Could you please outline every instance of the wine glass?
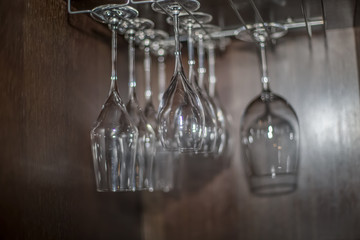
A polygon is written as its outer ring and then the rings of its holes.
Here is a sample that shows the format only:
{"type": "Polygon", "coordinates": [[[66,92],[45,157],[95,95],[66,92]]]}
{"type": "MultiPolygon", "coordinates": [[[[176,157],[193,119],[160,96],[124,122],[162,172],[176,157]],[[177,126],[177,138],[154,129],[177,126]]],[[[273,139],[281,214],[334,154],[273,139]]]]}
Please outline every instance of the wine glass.
{"type": "Polygon", "coordinates": [[[132,120],[137,127],[139,132],[135,164],[135,186],[136,190],[146,190],[153,191],[152,178],[152,172],[153,160],[155,153],[155,149],[156,135],[153,129],[145,117],[143,112],[138,103],[136,92],[135,63],[135,49],[134,45],[136,32],[151,28],[154,26],[153,22],[149,20],[141,18],[137,18],[123,23],[122,26],[122,31],[125,31],[125,36],[128,41],[129,59],[129,100],[126,106],[126,108],[132,120]]]}
{"type": "Polygon", "coordinates": [[[166,70],[165,59],[168,53],[174,53],[175,49],[175,46],[174,41],[164,40],[160,41],[156,41],[152,42],[151,47],[151,53],[157,57],[158,67],[158,98],[159,102],[160,102],[162,98],[165,91],[166,77],[166,70]]]}
{"type": "MultiPolygon", "coordinates": [[[[152,43],[162,41],[168,38],[169,36],[165,31],[159,30],[148,29],[143,31],[138,31],[136,35],[137,41],[141,42],[141,45],[144,49],[144,55],[145,83],[145,95],[146,103],[144,111],[146,117],[148,121],[153,127],[157,134],[158,129],[157,124],[157,112],[155,109],[152,99],[152,94],[150,82],[150,78],[151,74],[150,70],[151,64],[150,48],[152,43]]],[[[156,143],[156,154],[154,159],[153,170],[153,178],[152,178],[154,190],[161,190],[165,192],[168,192],[173,189],[174,183],[174,159],[175,155],[174,152],[164,151],[160,140],[157,136],[156,143]]]]}
{"type": "Polygon", "coordinates": [[[134,183],[133,184],[135,156],[137,143],[138,131],[136,127],[133,123],[119,95],[117,87],[117,31],[120,21],[124,17],[130,19],[137,16],[138,12],[134,9],[130,7],[123,7],[116,5],[103,5],[92,10],[92,16],[97,20],[107,24],[112,32],[112,48],[111,52],[112,58],[112,65],[111,84],[108,98],[107,99],[90,134],[91,136],[91,141],[96,182],[97,186],[97,190],[101,192],[110,191],[114,192],[132,190],[134,183]]]}
{"type": "MultiPolygon", "coordinates": [[[[218,156],[223,156],[230,157],[232,154],[232,140],[230,132],[231,132],[231,116],[226,113],[226,109],[223,106],[219,98],[218,94],[216,90],[216,84],[217,80],[215,72],[215,50],[216,46],[223,47],[229,42],[225,39],[217,39],[217,41],[208,40],[203,43],[207,51],[208,61],[209,74],[208,75],[209,79],[208,86],[208,93],[211,99],[214,104],[217,118],[218,128],[218,135],[216,146],[218,156]]],[[[200,45],[203,44],[199,44],[199,49],[201,48],[200,45]]]]}
{"type": "Polygon", "coordinates": [[[150,124],[156,133],[158,128],[157,125],[157,112],[154,106],[152,98],[151,79],[151,59],[150,52],[151,48],[150,47],[152,42],[157,41],[163,40],[169,37],[167,33],[161,30],[147,29],[143,31],[138,31],[136,34],[136,39],[141,45],[144,51],[144,59],[145,81],[145,97],[146,103],[144,109],[144,113],[147,120],[150,124]]]}
{"type": "Polygon", "coordinates": [[[260,49],[261,69],[262,75],[261,79],[262,87],[262,91],[247,107],[242,118],[240,135],[241,143],[241,147],[249,181],[250,190],[257,195],[269,195],[289,193],[296,189],[297,177],[297,171],[299,155],[299,125],[297,115],[289,103],[281,97],[275,94],[270,90],[266,56],[266,42],[272,39],[266,32],[271,32],[271,29],[266,29],[266,25],[259,25],[250,29],[253,33],[253,37],[259,45],[260,49]]]}
{"type": "Polygon", "coordinates": [[[178,18],[183,6],[190,11],[194,11],[198,9],[200,4],[195,0],[161,0],[152,4],[153,11],[163,13],[167,12],[173,16],[174,20],[175,46],[175,70],[169,87],[165,92],[159,107],[158,122],[160,139],[165,149],[172,151],[189,152],[194,152],[201,149],[203,140],[204,120],[204,112],[203,107],[199,98],[195,91],[186,77],[182,66],[179,39],[179,23],[178,18]]]}
{"type": "Polygon", "coordinates": [[[206,34],[221,31],[221,28],[217,26],[209,24],[205,24],[201,27],[197,25],[194,29],[194,39],[195,37],[197,43],[198,57],[198,75],[199,83],[200,87],[204,89],[206,87],[204,83],[204,78],[206,73],[205,62],[204,64],[205,56],[205,51],[204,42],[205,40],[209,41],[209,36],[206,34]],[[205,28],[206,32],[204,30],[205,28]]]}
{"type": "MultiPolygon", "coordinates": [[[[178,152],[172,151],[168,151],[164,150],[160,141],[158,141],[157,147],[156,156],[154,160],[153,174],[154,190],[160,190],[165,192],[169,192],[174,188],[175,184],[175,177],[176,161],[178,157],[178,152]]],[[[165,68],[165,58],[168,53],[174,52],[175,46],[174,41],[164,40],[160,40],[158,41],[153,41],[151,44],[151,50],[152,54],[156,56],[158,61],[158,83],[159,93],[158,97],[160,102],[162,97],[165,90],[166,75],[165,68]]]]}
{"type": "MultiPolygon", "coordinates": [[[[198,23],[202,24],[210,22],[212,20],[212,16],[208,14],[200,12],[194,12],[191,17],[188,13],[183,13],[179,15],[179,22],[182,27],[187,31],[188,54],[189,76],[189,80],[197,94],[202,104],[204,111],[204,119],[205,123],[204,128],[203,143],[201,148],[195,152],[207,154],[216,152],[215,151],[217,135],[217,127],[216,116],[214,107],[211,102],[204,90],[204,89],[199,86],[197,75],[195,69],[194,47],[193,28],[199,29],[201,28],[198,23]]],[[[173,24],[172,18],[167,18],[168,23],[173,24]]]]}
{"type": "Polygon", "coordinates": [[[214,47],[214,40],[208,38],[204,29],[210,33],[217,32],[222,29],[217,26],[208,24],[204,24],[203,28],[199,27],[194,28],[194,32],[197,42],[199,64],[198,68],[199,82],[201,89],[204,89],[203,94],[207,96],[212,105],[214,109],[216,118],[217,130],[215,148],[217,156],[221,156],[225,151],[226,147],[229,137],[229,131],[227,119],[224,109],[221,105],[219,100],[215,94],[211,94],[208,90],[205,84],[204,78],[206,71],[204,62],[205,58],[205,46],[212,51],[213,55],[208,54],[209,66],[209,77],[215,78],[215,62],[214,48],[210,48],[212,46],[214,47]],[[214,64],[210,64],[212,61],[214,64]]]}

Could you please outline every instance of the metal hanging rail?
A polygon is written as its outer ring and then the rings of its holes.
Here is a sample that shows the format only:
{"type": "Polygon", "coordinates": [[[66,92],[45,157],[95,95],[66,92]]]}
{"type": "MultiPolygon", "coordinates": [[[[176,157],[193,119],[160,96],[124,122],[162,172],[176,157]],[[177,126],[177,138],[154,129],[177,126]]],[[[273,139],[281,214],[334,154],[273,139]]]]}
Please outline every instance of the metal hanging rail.
{"type": "MultiPolygon", "coordinates": [[[[306,6],[304,0],[300,0],[301,2],[301,6],[303,17],[303,21],[287,22],[280,24],[287,29],[306,28],[309,39],[313,38],[312,37],[312,26],[323,26],[323,30],[326,39],[326,18],[324,4],[323,0],[321,0],[321,4],[322,12],[321,20],[310,20],[308,15],[306,6]]],[[[240,32],[245,30],[249,35],[253,41],[256,41],[250,29],[248,24],[246,23],[238,9],[232,0],[228,0],[231,7],[234,11],[237,17],[243,26],[239,28],[230,30],[223,31],[219,33],[212,34],[213,37],[235,36],[240,32]]],[[[261,21],[257,24],[261,25],[268,35],[269,37],[273,33],[270,33],[268,27],[266,27],[267,24],[270,25],[275,23],[266,23],[260,13],[258,8],[253,0],[248,0],[255,13],[256,17],[261,21]]]]}
{"type": "MultiPolygon", "coordinates": [[[[137,5],[138,4],[147,4],[154,3],[164,11],[168,16],[172,17],[172,15],[164,8],[158,2],[158,0],[127,0],[126,2],[121,4],[117,4],[117,5],[122,6],[127,6],[131,4],[137,5]]],[[[173,0],[178,4],[181,6],[184,11],[190,15],[193,19],[201,28],[204,32],[210,39],[214,40],[210,33],[209,33],[203,25],[197,19],[192,13],[191,11],[190,11],[182,4],[177,0],[173,0]]],[[[72,11],[71,8],[71,0],[68,0],[68,13],[71,14],[75,14],[92,13],[96,15],[92,10],[86,10],[72,11]]],[[[131,21],[128,20],[124,18],[122,18],[123,20],[129,22],[127,23],[132,24],[131,21]]]]}
{"type": "MultiPolygon", "coordinates": [[[[223,30],[219,32],[211,33],[208,32],[202,23],[199,22],[197,18],[193,15],[191,11],[186,8],[180,1],[174,0],[185,12],[191,16],[194,20],[201,28],[207,37],[213,40],[220,38],[236,36],[240,32],[245,30],[254,41],[256,40],[253,35],[249,26],[245,21],[240,13],[239,9],[235,5],[233,0],[228,0],[229,4],[234,11],[242,26],[233,29],[227,30],[223,30]]],[[[305,0],[300,0],[303,17],[303,21],[299,21],[279,23],[286,29],[306,28],[309,39],[313,38],[312,37],[312,26],[323,26],[324,33],[326,39],[326,18],[324,4],[323,0],[321,0],[321,7],[322,13],[321,20],[310,20],[307,13],[307,9],[305,4],[305,0]]],[[[269,30],[269,26],[275,23],[266,23],[260,13],[258,8],[253,0],[248,0],[255,14],[259,21],[257,24],[261,25],[264,30],[270,37],[272,33],[269,30]]],[[[143,4],[149,4],[154,3],[165,12],[169,16],[173,16],[166,9],[159,4],[159,0],[127,0],[122,3],[116,5],[123,6],[143,4]]],[[[68,0],[68,14],[76,14],[91,13],[97,15],[91,10],[79,10],[75,11],[71,10],[71,0],[68,0]]],[[[122,19],[132,25],[131,21],[125,18],[122,19]]],[[[185,38],[181,40],[186,40],[185,38]]]]}
{"type": "MultiPolygon", "coordinates": [[[[246,25],[236,28],[227,30],[224,30],[220,32],[211,33],[211,36],[214,38],[230,37],[238,35],[238,33],[244,29],[246,25]]],[[[305,22],[301,22],[295,21],[294,22],[286,23],[281,24],[286,28],[290,30],[291,29],[297,29],[306,27],[306,26],[305,22]]],[[[307,23],[313,27],[316,26],[322,26],[324,25],[324,21],[322,20],[312,20],[314,21],[310,21],[307,23]]]]}

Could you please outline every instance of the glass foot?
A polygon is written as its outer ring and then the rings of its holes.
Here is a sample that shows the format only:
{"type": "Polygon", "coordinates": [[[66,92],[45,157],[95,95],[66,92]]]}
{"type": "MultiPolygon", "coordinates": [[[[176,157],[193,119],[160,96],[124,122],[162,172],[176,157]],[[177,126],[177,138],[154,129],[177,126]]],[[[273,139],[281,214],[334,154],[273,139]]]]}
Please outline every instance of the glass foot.
{"type": "Polygon", "coordinates": [[[129,19],[134,18],[138,16],[138,11],[132,7],[119,5],[120,4],[109,4],[105,5],[102,5],[95,8],[94,8],[90,14],[95,20],[100,22],[103,23],[111,23],[111,20],[114,19],[120,20],[125,19],[129,19]]]}
{"type": "Polygon", "coordinates": [[[182,8],[187,8],[185,9],[192,12],[197,10],[201,7],[199,1],[195,0],[159,0],[159,1],[152,4],[152,9],[156,12],[164,14],[166,14],[166,13],[170,14],[176,9],[180,10],[182,12],[187,12],[182,8]]]}

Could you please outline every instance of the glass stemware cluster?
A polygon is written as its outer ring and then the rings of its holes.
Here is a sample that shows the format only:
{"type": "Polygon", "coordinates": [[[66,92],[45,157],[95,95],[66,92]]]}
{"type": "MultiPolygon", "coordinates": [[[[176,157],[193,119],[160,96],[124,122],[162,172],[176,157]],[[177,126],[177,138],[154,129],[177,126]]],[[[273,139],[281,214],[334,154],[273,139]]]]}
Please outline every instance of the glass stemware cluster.
{"type": "MultiPolygon", "coordinates": [[[[179,37],[179,15],[183,9],[177,1],[165,1],[167,0],[154,3],[152,5],[153,10],[157,12],[171,14],[173,18],[175,38],[175,69],[168,89],[165,91],[160,104],[158,118],[159,136],[164,148],[170,151],[191,152],[197,151],[201,148],[203,141],[203,133],[205,124],[203,107],[198,95],[195,92],[184,72],[181,60],[181,55],[179,37]]],[[[185,1],[182,3],[187,4],[187,9],[194,11],[199,8],[199,3],[196,1],[185,1]]]]}
{"type": "MultiPolygon", "coordinates": [[[[153,163],[157,148],[157,139],[156,132],[141,109],[138,102],[136,92],[135,61],[135,40],[144,36],[145,55],[146,71],[148,71],[150,44],[147,40],[155,40],[155,38],[164,38],[168,37],[166,33],[158,31],[152,30],[154,23],[149,20],[141,18],[137,18],[138,12],[134,9],[130,7],[123,7],[119,5],[105,5],[93,9],[92,15],[95,19],[108,25],[112,33],[112,66],[111,85],[109,95],[91,132],[91,140],[95,173],[97,186],[97,191],[130,191],[145,190],[154,191],[153,163]],[[129,102],[125,105],[120,97],[117,87],[117,34],[124,34],[128,41],[129,59],[129,102]]],[[[171,179],[164,190],[171,188],[171,179]]],[[[151,99],[149,97],[147,106],[151,105],[151,99]]],[[[147,90],[151,98],[151,88],[147,90]]]]}
{"type": "MultiPolygon", "coordinates": [[[[202,25],[212,21],[211,15],[199,12],[195,12],[199,7],[199,2],[194,0],[164,0],[151,4],[154,11],[171,15],[166,21],[174,26],[175,40],[175,70],[169,86],[162,98],[159,109],[158,120],[159,135],[164,148],[171,151],[188,152],[206,154],[219,154],[222,150],[219,151],[219,141],[218,133],[222,138],[222,130],[221,119],[217,117],[217,112],[216,107],[204,86],[203,79],[203,75],[199,82],[195,68],[194,43],[195,39],[202,41],[205,36],[209,37],[209,32],[214,31],[219,31],[221,28],[213,27],[205,27],[202,25]],[[180,25],[182,30],[187,32],[188,57],[189,75],[185,75],[182,64],[179,37],[180,25]],[[192,12],[190,16],[188,10],[192,12]]],[[[204,61],[202,56],[199,61],[204,61]]],[[[204,53],[204,48],[202,45],[202,50],[204,53]]]]}
{"type": "MultiPolygon", "coordinates": [[[[174,26],[174,41],[170,41],[168,34],[160,30],[153,30],[154,23],[148,19],[138,18],[138,11],[131,7],[118,5],[104,5],[93,9],[91,15],[98,21],[107,24],[112,33],[111,48],[112,69],[110,91],[90,135],[97,188],[98,191],[116,191],[159,190],[168,191],[174,188],[175,160],[181,152],[200,154],[206,157],[228,157],[232,147],[230,120],[216,93],[215,56],[215,48],[224,46],[228,41],[224,39],[213,39],[210,34],[221,31],[219,27],[208,24],[212,19],[211,15],[195,11],[201,6],[197,0],[157,0],[152,5],[152,9],[157,12],[170,15],[166,22],[174,26]],[[128,42],[129,74],[129,99],[126,106],[120,97],[117,85],[117,34],[123,34],[128,42]],[[140,44],[144,51],[145,91],[145,107],[143,111],[139,104],[136,92],[135,59],[135,43],[140,44]],[[153,102],[151,83],[151,52],[157,57],[159,70],[159,94],[160,104],[157,112],[153,102]],[[175,69],[168,88],[165,91],[165,55],[173,49],[175,57],[175,69]],[[180,30],[184,30],[187,34],[189,72],[186,77],[181,59],[180,30]],[[209,73],[209,83],[205,84],[205,50],[207,50],[209,73]],[[194,44],[198,51],[198,70],[196,67],[194,44]]],[[[285,193],[293,191],[296,187],[297,168],[299,151],[299,124],[295,111],[284,99],[270,91],[266,57],[266,43],[272,39],[271,26],[256,24],[252,26],[246,26],[246,31],[260,47],[262,93],[248,105],[243,115],[241,125],[241,147],[251,191],[260,195],[285,193]]],[[[243,40],[243,30],[237,37],[243,40]]]]}

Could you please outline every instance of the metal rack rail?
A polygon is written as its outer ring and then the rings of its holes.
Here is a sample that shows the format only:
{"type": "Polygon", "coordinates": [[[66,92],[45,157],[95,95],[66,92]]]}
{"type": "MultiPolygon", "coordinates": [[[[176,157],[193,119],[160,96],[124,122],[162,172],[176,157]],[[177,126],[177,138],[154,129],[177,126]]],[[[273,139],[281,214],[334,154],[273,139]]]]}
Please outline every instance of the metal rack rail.
{"type": "MultiPolygon", "coordinates": [[[[257,25],[262,27],[270,37],[272,34],[267,26],[275,25],[273,24],[280,25],[286,30],[291,29],[306,28],[307,36],[311,39],[314,26],[322,26],[325,37],[326,39],[326,17],[324,9],[325,9],[323,0],[321,0],[321,19],[315,20],[310,20],[309,16],[307,12],[306,4],[304,0],[299,0],[302,11],[303,19],[295,21],[283,21],[279,23],[266,23],[260,13],[259,9],[255,4],[254,0],[247,0],[253,10],[256,17],[259,21],[257,25]]],[[[249,28],[249,24],[247,24],[241,14],[239,9],[235,5],[233,0],[228,0],[229,5],[230,5],[241,24],[241,26],[232,29],[224,30],[210,34],[203,25],[194,16],[191,11],[186,8],[179,0],[174,0],[184,11],[192,17],[197,24],[201,27],[203,31],[209,38],[213,40],[218,38],[229,37],[237,36],[240,32],[246,31],[249,35],[250,39],[254,37],[249,28]]],[[[162,0],[127,0],[123,3],[117,4],[119,6],[123,6],[145,4],[151,4],[156,3],[168,16],[172,15],[157,2],[162,0]]],[[[68,0],[68,14],[80,14],[89,13],[97,15],[93,11],[89,9],[85,10],[78,10],[72,11],[71,0],[68,0]]],[[[124,18],[123,20],[131,23],[130,21],[124,18]]]]}

